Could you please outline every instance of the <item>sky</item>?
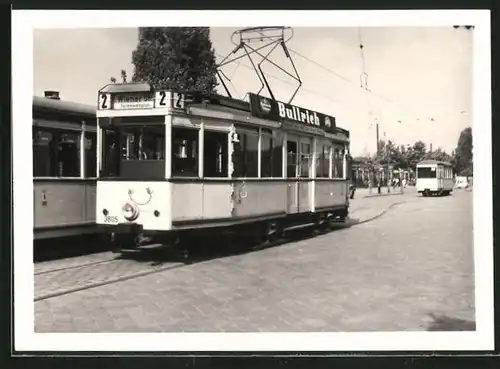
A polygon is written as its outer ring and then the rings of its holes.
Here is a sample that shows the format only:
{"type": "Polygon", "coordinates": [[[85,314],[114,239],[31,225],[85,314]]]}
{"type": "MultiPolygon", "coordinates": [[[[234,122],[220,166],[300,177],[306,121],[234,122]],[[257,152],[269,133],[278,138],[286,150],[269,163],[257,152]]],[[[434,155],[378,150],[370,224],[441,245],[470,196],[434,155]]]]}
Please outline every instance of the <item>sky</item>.
{"type": "MultiPolygon", "coordinates": [[[[450,152],[455,148],[461,131],[472,124],[472,31],[450,27],[385,27],[363,28],[353,27],[293,28],[293,38],[286,42],[303,84],[292,104],[337,117],[337,125],[351,131],[351,151],[354,156],[374,153],[376,145],[375,121],[379,123],[380,139],[388,138],[398,144],[413,144],[417,139],[450,152]],[[367,85],[371,92],[364,91],[360,86],[363,69],[360,42],[364,45],[364,61],[367,85]]],[[[93,105],[96,103],[97,91],[109,82],[112,76],[120,81],[120,70],[125,69],[130,77],[134,74],[131,57],[138,40],[138,30],[133,28],[39,29],[34,31],[34,94],[42,97],[45,90],[60,90],[61,99],[93,105]]],[[[223,67],[223,71],[232,80],[228,85],[234,97],[243,98],[247,92],[258,92],[260,84],[247,59],[223,67]]],[[[264,64],[276,100],[288,101],[297,85],[293,79],[269,64],[264,64]]],[[[212,43],[219,61],[234,49],[231,36],[237,28],[211,28],[212,43]]],[[[271,59],[288,71],[293,70],[282,49],[278,48],[269,55],[271,59]]],[[[252,46],[258,47],[262,44],[257,40],[252,46]]]]}

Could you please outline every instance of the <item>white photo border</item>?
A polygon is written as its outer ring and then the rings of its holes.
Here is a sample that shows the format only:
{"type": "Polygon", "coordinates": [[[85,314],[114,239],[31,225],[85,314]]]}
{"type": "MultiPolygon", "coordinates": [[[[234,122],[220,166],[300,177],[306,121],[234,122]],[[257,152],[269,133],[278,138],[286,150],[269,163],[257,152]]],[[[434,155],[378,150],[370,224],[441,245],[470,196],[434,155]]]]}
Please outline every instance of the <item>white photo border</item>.
{"type": "Polygon", "coordinates": [[[14,205],[14,350],[19,351],[244,351],[400,351],[494,350],[493,260],[491,109],[490,10],[409,10],[385,11],[152,11],[14,10],[12,16],[13,195],[14,205]],[[33,207],[32,155],[27,155],[26,148],[31,139],[33,83],[33,29],[134,27],[163,25],[176,26],[209,26],[214,27],[274,24],[276,19],[286,20],[287,26],[298,27],[388,27],[474,25],[473,98],[474,189],[473,196],[476,332],[387,332],[353,333],[130,333],[124,334],[34,333],[33,207]]]}

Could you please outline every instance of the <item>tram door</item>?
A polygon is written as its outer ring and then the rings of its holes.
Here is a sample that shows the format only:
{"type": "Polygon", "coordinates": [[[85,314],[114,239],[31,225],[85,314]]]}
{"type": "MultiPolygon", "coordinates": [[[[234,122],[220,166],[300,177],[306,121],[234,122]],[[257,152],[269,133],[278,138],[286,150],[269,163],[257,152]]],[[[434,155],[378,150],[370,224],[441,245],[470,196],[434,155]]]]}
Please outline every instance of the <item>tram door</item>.
{"type": "Polygon", "coordinates": [[[299,153],[299,142],[298,137],[293,136],[289,134],[287,141],[287,179],[288,177],[287,186],[287,212],[290,214],[294,214],[299,212],[300,208],[300,190],[301,182],[300,178],[299,153]]]}

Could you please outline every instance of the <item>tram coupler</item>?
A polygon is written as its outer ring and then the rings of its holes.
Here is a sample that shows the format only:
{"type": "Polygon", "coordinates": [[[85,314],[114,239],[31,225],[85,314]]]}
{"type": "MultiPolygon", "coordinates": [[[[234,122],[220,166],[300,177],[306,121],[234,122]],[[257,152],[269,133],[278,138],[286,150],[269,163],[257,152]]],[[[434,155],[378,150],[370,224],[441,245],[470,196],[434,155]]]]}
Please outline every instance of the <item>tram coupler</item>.
{"type": "Polygon", "coordinates": [[[112,226],[110,225],[103,226],[109,233],[113,252],[118,253],[125,249],[132,249],[138,246],[137,242],[137,238],[142,234],[142,225],[130,223],[131,224],[120,224],[112,226]]]}

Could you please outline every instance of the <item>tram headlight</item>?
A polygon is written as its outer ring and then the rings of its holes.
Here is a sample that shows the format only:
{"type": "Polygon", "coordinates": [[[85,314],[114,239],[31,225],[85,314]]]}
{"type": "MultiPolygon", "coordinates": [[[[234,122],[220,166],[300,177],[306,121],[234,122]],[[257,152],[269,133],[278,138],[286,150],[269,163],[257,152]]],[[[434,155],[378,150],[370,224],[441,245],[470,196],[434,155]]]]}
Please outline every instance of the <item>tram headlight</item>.
{"type": "Polygon", "coordinates": [[[126,220],[127,219],[128,221],[132,221],[138,218],[139,212],[138,208],[136,206],[129,203],[126,203],[122,208],[122,212],[126,220]]]}

